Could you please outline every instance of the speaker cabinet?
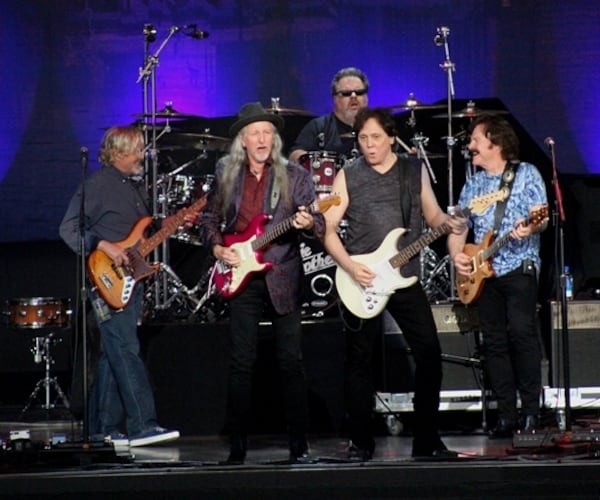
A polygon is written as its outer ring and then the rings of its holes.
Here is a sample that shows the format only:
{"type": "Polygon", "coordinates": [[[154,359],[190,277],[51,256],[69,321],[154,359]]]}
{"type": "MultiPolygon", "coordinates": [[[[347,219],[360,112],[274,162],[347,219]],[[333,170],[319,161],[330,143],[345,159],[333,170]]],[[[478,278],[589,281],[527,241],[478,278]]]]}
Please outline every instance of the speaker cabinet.
{"type": "Polygon", "coordinates": [[[563,356],[562,312],[560,302],[552,302],[550,310],[551,314],[552,376],[552,386],[561,388],[564,384],[564,369],[568,368],[570,377],[570,387],[596,387],[600,385],[600,301],[568,301],[567,306],[567,316],[569,363],[568,367],[564,367],[563,356]]]}
{"type": "MultiPolygon", "coordinates": [[[[467,307],[461,304],[432,304],[432,309],[442,349],[443,369],[442,390],[463,390],[480,389],[480,364],[478,355],[479,337],[479,323],[477,313],[477,309],[471,306],[467,307]]],[[[414,363],[408,346],[400,328],[386,310],[383,316],[383,370],[382,391],[401,393],[414,391],[414,363]]]]}

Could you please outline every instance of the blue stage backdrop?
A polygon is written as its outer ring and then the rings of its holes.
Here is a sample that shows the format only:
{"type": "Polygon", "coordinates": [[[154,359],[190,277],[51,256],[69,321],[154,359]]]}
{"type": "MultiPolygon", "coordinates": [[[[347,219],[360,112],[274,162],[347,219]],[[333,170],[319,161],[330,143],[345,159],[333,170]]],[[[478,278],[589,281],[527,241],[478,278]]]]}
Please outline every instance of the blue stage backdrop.
{"type": "MultiPolygon", "coordinates": [[[[2,120],[0,126],[0,242],[58,239],[57,228],[67,204],[82,175],[79,153],[81,147],[90,148],[90,171],[98,167],[96,158],[102,133],[109,125],[132,123],[143,110],[143,83],[137,82],[148,55],[158,55],[155,73],[156,105],[159,110],[169,102],[179,112],[209,119],[198,121],[198,133],[214,118],[233,116],[244,102],[259,100],[268,106],[272,97],[279,97],[281,107],[306,110],[315,115],[331,110],[329,90],[332,75],[343,66],[356,66],[368,73],[372,88],[369,96],[371,105],[391,106],[404,102],[411,93],[426,104],[447,98],[447,74],[440,66],[446,59],[444,48],[433,43],[437,27],[449,27],[449,55],[456,68],[452,75],[457,99],[499,98],[541,148],[547,135],[555,139],[558,171],[577,174],[600,174],[600,77],[600,10],[587,0],[460,0],[311,0],[305,1],[251,0],[4,0],[0,6],[2,25],[0,40],[2,120]],[[209,36],[192,38],[193,28],[177,29],[192,24],[209,36]],[[155,41],[150,42],[144,34],[144,26],[156,29],[155,41]]],[[[430,137],[431,147],[442,144],[442,137],[430,137]]],[[[437,176],[445,175],[443,164],[437,176]]]]}

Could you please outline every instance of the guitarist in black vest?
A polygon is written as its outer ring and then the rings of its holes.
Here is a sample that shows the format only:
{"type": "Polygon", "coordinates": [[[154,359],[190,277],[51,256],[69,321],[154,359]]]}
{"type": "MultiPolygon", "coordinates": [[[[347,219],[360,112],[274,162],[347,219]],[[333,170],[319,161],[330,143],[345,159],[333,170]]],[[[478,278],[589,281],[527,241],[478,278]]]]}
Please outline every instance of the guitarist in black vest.
{"type": "MultiPolygon", "coordinates": [[[[91,288],[90,295],[101,338],[102,352],[98,365],[90,397],[89,428],[91,437],[105,437],[117,445],[146,446],[179,438],[179,431],[164,429],[158,425],[153,394],[143,361],[139,354],[140,349],[137,333],[137,325],[142,313],[143,286],[136,286],[130,300],[122,308],[112,308],[91,288]]],[[[99,157],[102,167],[94,172],[85,180],[84,235],[86,253],[99,250],[111,258],[114,268],[130,264],[130,257],[126,248],[116,243],[126,239],[139,219],[149,215],[150,203],[142,178],[143,173],[144,139],[140,129],[132,126],[110,127],[103,137],[99,157]]],[[[73,251],[80,252],[80,211],[82,192],[81,185],[71,200],[60,226],[60,236],[73,251]]]]}
{"type": "MultiPolygon", "coordinates": [[[[519,150],[518,138],[509,123],[499,115],[483,114],[471,123],[469,148],[473,165],[480,168],[463,186],[459,199],[459,205],[498,189],[507,189],[509,194],[507,199],[492,206],[481,215],[472,214],[470,218],[475,245],[480,245],[480,253],[486,250],[486,237],[493,236],[498,240],[506,243],[490,255],[492,274],[480,284],[481,288],[469,292],[478,295],[477,303],[480,327],[483,335],[482,352],[489,381],[497,399],[498,411],[497,425],[490,431],[490,438],[510,437],[518,428],[533,432],[538,426],[541,389],[541,348],[537,327],[536,308],[538,293],[537,277],[540,270],[540,233],[547,225],[547,195],[543,179],[535,166],[518,160],[519,150]],[[521,417],[517,411],[517,390],[521,399],[521,417]],[[536,219],[535,212],[543,214],[536,219]]],[[[448,236],[448,248],[458,276],[464,277],[464,285],[477,282],[476,277],[489,262],[481,262],[466,253],[466,234],[448,236]]],[[[459,295],[465,291],[459,286],[459,295]]]]}
{"type": "MultiPolygon", "coordinates": [[[[388,111],[381,109],[363,108],[356,115],[355,128],[362,156],[340,171],[335,178],[333,191],[341,196],[341,204],[325,212],[326,228],[325,247],[341,269],[351,277],[359,290],[369,290],[377,279],[385,280],[392,273],[397,277],[414,277],[419,275],[419,260],[417,255],[400,269],[385,269],[382,276],[375,272],[374,266],[353,260],[351,256],[376,251],[389,233],[399,227],[410,230],[392,243],[394,252],[416,240],[421,233],[423,216],[430,228],[446,224],[458,233],[466,232],[465,219],[453,218],[442,211],[436,199],[425,167],[419,163],[395,152],[396,132],[394,119],[388,111]],[[349,220],[349,230],[344,246],[336,230],[341,218],[349,220]]],[[[441,349],[430,304],[417,278],[411,283],[392,291],[385,307],[399,325],[411,349],[416,364],[414,408],[415,423],[412,453],[414,457],[455,458],[456,453],[446,448],[438,433],[438,412],[442,373],[441,349]]],[[[341,315],[345,322],[346,354],[346,385],[345,394],[351,442],[348,453],[350,459],[369,460],[373,455],[375,444],[371,427],[374,404],[374,387],[372,373],[372,354],[375,340],[382,331],[381,313],[367,319],[353,313],[344,305],[341,315]]],[[[370,301],[366,302],[365,312],[369,312],[370,301]]],[[[337,289],[343,301],[344,290],[337,289]]],[[[386,261],[372,263],[381,266],[386,261]]]]}

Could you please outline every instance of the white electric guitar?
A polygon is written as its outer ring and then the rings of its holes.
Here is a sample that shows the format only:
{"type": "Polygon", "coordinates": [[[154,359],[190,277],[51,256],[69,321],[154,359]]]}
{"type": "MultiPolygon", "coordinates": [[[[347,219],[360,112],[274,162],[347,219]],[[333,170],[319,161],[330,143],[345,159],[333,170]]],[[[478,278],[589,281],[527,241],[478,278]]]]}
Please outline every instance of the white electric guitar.
{"type": "MultiPolygon", "coordinates": [[[[398,238],[407,231],[403,228],[396,228],[388,233],[378,248],[373,253],[354,255],[350,259],[368,266],[376,275],[370,287],[364,287],[355,281],[345,270],[338,266],[336,270],[335,281],[339,297],[350,312],[356,316],[365,319],[375,317],[383,311],[391,295],[395,290],[408,287],[416,283],[420,279],[416,276],[405,278],[400,272],[400,268],[427,246],[442,236],[450,233],[451,227],[446,223],[425,233],[419,238],[401,250],[398,250],[398,238]]],[[[467,217],[470,213],[482,214],[493,202],[505,199],[508,194],[504,189],[472,200],[468,208],[461,212],[467,217]]]]}

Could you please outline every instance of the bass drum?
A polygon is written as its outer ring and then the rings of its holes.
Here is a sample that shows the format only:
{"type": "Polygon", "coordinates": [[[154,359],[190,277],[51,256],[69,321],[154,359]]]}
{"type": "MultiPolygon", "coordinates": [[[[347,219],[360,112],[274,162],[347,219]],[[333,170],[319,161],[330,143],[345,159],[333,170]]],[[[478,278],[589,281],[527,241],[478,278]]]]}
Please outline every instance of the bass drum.
{"type": "Polygon", "coordinates": [[[302,306],[302,315],[304,319],[330,317],[338,314],[338,297],[335,285],[335,278],[336,264],[332,257],[327,253],[319,239],[301,236],[300,245],[300,251],[304,275],[304,286],[302,306]]]}

